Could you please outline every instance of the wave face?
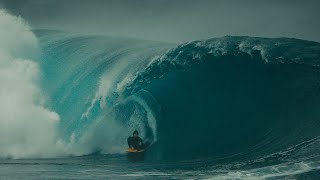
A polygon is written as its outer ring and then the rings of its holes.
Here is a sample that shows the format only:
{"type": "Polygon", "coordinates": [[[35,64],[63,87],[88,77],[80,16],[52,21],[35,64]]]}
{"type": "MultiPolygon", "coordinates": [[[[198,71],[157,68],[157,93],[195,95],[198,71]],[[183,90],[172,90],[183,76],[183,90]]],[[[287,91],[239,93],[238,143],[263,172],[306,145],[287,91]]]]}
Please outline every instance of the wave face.
{"type": "Polygon", "coordinates": [[[4,45],[0,46],[1,64],[1,83],[7,86],[1,86],[1,98],[8,99],[1,102],[1,127],[10,127],[0,131],[0,156],[27,157],[47,152],[52,156],[89,154],[97,151],[110,154],[121,153],[126,147],[126,139],[135,129],[139,130],[143,138],[153,142],[147,157],[153,160],[183,160],[192,159],[195,164],[198,158],[204,163],[241,165],[264,164],[258,167],[278,164],[279,170],[283,167],[281,163],[297,161],[309,167],[318,166],[319,159],[320,77],[320,43],[284,38],[273,39],[248,37],[227,37],[191,42],[179,45],[125,38],[118,38],[45,30],[32,31],[23,21],[1,12],[1,21],[17,27],[19,38],[1,29],[1,37],[21,40],[8,46],[4,45]],[[23,154],[17,150],[32,146],[36,147],[23,154]],[[10,83],[16,80],[20,83],[10,83]]]}
{"type": "Polygon", "coordinates": [[[159,105],[150,92],[145,91],[141,91],[129,97],[124,97],[121,93],[126,86],[135,76],[136,72],[142,71],[148,64],[150,60],[163,53],[172,45],[157,42],[128,39],[114,38],[101,36],[85,35],[44,30],[37,30],[35,32],[39,39],[42,53],[39,63],[42,68],[43,77],[40,84],[47,97],[51,108],[55,110],[61,117],[59,125],[60,134],[68,145],[68,152],[78,155],[87,154],[97,151],[105,153],[120,153],[127,148],[126,139],[136,129],[140,131],[143,138],[147,139],[152,142],[157,141],[157,120],[159,105]]]}

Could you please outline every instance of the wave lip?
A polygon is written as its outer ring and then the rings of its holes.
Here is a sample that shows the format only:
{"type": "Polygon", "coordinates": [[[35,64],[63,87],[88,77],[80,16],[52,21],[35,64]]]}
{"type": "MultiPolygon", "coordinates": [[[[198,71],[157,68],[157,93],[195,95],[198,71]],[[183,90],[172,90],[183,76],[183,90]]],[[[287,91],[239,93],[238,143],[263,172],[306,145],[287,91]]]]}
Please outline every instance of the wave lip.
{"type": "Polygon", "coordinates": [[[137,82],[150,82],[152,78],[158,78],[171,71],[187,69],[197,64],[202,63],[211,59],[218,59],[224,56],[233,56],[248,55],[252,58],[258,58],[262,60],[266,63],[295,63],[318,67],[320,66],[320,47],[319,43],[315,42],[289,38],[269,38],[229,36],[227,36],[220,38],[215,38],[207,40],[190,42],[179,45],[175,48],[169,50],[168,52],[161,56],[152,60],[144,71],[139,72],[135,78],[127,85],[127,89],[134,89],[134,84],[140,84],[137,82]]]}

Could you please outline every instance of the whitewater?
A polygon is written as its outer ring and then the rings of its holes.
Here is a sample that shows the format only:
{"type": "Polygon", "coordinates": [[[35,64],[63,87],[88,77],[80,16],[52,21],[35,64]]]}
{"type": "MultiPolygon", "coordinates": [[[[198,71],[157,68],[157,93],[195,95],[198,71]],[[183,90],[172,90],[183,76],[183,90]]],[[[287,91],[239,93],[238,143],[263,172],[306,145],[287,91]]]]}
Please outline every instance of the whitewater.
{"type": "Polygon", "coordinates": [[[127,38],[112,37],[51,30],[32,29],[25,20],[0,9],[0,177],[10,179],[20,179],[27,176],[33,179],[100,179],[104,178],[121,179],[187,179],[293,179],[314,178],[319,176],[320,160],[319,152],[320,140],[320,112],[320,43],[290,38],[269,38],[229,36],[189,42],[178,44],[127,38]],[[125,151],[127,147],[126,139],[134,130],[138,130],[143,138],[153,143],[143,157],[131,157],[126,155],[125,151]]]}

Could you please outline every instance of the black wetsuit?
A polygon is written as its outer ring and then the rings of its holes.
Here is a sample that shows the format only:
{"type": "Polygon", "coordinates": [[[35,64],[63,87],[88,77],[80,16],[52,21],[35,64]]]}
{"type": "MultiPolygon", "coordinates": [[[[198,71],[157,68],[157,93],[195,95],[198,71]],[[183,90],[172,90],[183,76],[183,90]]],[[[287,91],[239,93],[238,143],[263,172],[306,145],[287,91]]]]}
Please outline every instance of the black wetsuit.
{"type": "Polygon", "coordinates": [[[136,137],[132,136],[134,137],[129,137],[127,140],[129,148],[132,148],[138,150],[144,149],[145,147],[144,143],[143,143],[141,138],[140,137],[136,137]]]}

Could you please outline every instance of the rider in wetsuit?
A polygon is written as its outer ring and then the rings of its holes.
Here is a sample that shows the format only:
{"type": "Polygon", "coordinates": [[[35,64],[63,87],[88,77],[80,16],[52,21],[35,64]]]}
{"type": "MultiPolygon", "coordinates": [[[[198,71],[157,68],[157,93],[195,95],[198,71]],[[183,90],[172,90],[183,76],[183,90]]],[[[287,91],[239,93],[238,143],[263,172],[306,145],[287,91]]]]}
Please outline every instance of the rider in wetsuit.
{"type": "Polygon", "coordinates": [[[139,136],[139,135],[138,131],[134,131],[133,134],[133,136],[128,138],[127,140],[129,148],[131,148],[137,150],[141,150],[145,148],[145,145],[142,140],[139,136]]]}

